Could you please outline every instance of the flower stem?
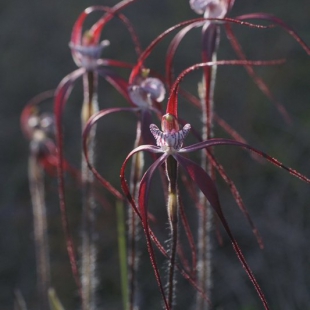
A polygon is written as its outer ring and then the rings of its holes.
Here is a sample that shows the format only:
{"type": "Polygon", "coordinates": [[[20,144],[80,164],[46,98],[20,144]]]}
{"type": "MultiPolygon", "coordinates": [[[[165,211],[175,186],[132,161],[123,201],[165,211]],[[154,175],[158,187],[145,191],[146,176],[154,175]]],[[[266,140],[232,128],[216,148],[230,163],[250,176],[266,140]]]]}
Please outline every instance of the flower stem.
{"type": "MultiPolygon", "coordinates": [[[[203,208],[199,208],[198,215],[199,218],[198,223],[198,282],[204,293],[210,298],[212,286],[212,245],[211,234],[213,223],[213,216],[212,207],[203,194],[200,194],[199,203],[203,208]]],[[[213,116],[214,106],[213,97],[215,85],[216,67],[205,67],[202,81],[199,85],[199,94],[202,110],[202,139],[207,140],[213,138],[213,116]]],[[[214,43],[208,48],[208,52],[203,53],[203,61],[216,61],[216,48],[219,42],[219,29],[216,25],[210,24],[203,31],[203,43],[212,42],[214,43]]],[[[212,165],[207,161],[207,157],[204,149],[201,153],[201,167],[206,170],[209,175],[214,179],[214,171],[212,165]]],[[[197,294],[196,304],[197,309],[204,310],[209,309],[210,305],[201,297],[201,294],[197,294]]]]}
{"type": "Polygon", "coordinates": [[[124,206],[123,204],[119,199],[116,203],[117,220],[118,234],[118,238],[119,260],[120,264],[121,282],[122,296],[123,304],[123,308],[124,310],[128,310],[129,308],[129,299],[128,284],[127,280],[128,278],[127,261],[126,240],[125,231],[126,229],[124,211],[124,206]]]}
{"type": "Polygon", "coordinates": [[[168,202],[167,206],[169,222],[170,226],[171,233],[170,246],[170,259],[168,273],[168,284],[167,288],[168,290],[167,294],[168,298],[168,304],[171,310],[173,308],[173,304],[175,288],[175,278],[174,280],[175,273],[176,253],[178,237],[178,219],[179,209],[177,189],[177,162],[172,156],[168,156],[166,163],[166,170],[169,183],[168,194],[168,202]]]}
{"type": "Polygon", "coordinates": [[[44,173],[42,167],[38,164],[37,156],[34,152],[30,151],[29,164],[29,181],[33,212],[34,234],[35,249],[36,253],[37,282],[37,286],[39,301],[39,308],[43,310],[49,310],[48,299],[48,289],[50,285],[50,269],[49,252],[47,230],[46,207],[45,202],[44,179],[44,173]]]}
{"type": "MultiPolygon", "coordinates": [[[[94,177],[89,169],[84,156],[82,156],[81,170],[82,172],[83,196],[82,227],[82,239],[81,262],[82,286],[83,303],[82,310],[94,310],[97,308],[96,303],[96,290],[97,286],[96,269],[96,255],[97,257],[95,234],[95,213],[96,205],[92,190],[94,177]]],[[[98,111],[97,92],[97,75],[92,72],[86,72],[83,78],[84,88],[84,99],[81,116],[82,122],[82,131],[91,115],[98,111]]],[[[88,139],[89,159],[92,164],[94,164],[95,158],[95,140],[96,126],[94,126],[91,131],[88,139]]]]}

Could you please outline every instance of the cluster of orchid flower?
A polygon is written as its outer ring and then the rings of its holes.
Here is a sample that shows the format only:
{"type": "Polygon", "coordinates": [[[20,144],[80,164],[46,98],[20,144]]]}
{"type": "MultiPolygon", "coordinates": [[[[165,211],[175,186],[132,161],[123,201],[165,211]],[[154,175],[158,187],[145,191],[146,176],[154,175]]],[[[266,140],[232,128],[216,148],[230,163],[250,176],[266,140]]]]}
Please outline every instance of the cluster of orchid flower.
{"type": "MultiPolygon", "coordinates": [[[[175,274],[177,269],[197,291],[197,309],[206,309],[211,306],[210,288],[206,283],[211,280],[198,274],[210,273],[208,263],[197,261],[195,237],[186,218],[179,192],[178,182],[191,180],[195,185],[209,205],[204,205],[201,199],[195,201],[198,210],[211,208],[222,224],[232,243],[235,252],[259,296],[265,309],[269,309],[266,299],[230,229],[228,222],[224,216],[215,183],[214,170],[218,173],[229,186],[236,201],[252,228],[261,247],[262,242],[236,187],[214,155],[211,148],[218,145],[237,146],[250,151],[306,182],[310,183],[309,179],[296,171],[283,165],[272,157],[250,146],[213,112],[213,90],[215,82],[215,67],[231,65],[244,66],[262,92],[274,102],[287,120],[287,112],[275,99],[262,79],[255,74],[253,66],[275,65],[284,62],[280,60],[266,61],[248,61],[231,29],[231,23],[261,29],[279,25],[287,32],[310,54],[308,47],[291,28],[279,19],[267,14],[251,14],[230,18],[226,17],[233,5],[234,0],[190,0],[190,7],[203,17],[185,21],[171,27],[154,39],[147,48],[142,51],[139,41],[132,25],[121,11],[138,0],[124,0],[113,7],[95,6],[86,9],[79,17],[73,28],[70,45],[73,58],[79,68],[62,79],[54,94],[54,117],[38,113],[41,97],[26,106],[21,119],[25,134],[32,144],[31,150],[36,153],[38,163],[49,171],[57,169],[58,173],[60,206],[67,247],[73,274],[78,287],[83,310],[96,308],[96,254],[93,236],[94,232],[93,190],[94,176],[119,201],[126,201],[129,206],[128,213],[127,235],[128,291],[124,293],[124,309],[140,309],[136,298],[137,292],[138,255],[136,250],[138,241],[138,226],[142,226],[146,239],[148,251],[165,309],[174,309],[176,293],[175,274]],[[81,270],[78,269],[77,257],[68,222],[65,194],[65,173],[71,166],[64,157],[63,138],[63,111],[75,82],[83,77],[84,95],[81,114],[83,134],[83,153],[80,179],[84,197],[83,213],[86,230],[81,253],[81,270]],[[103,121],[105,116],[120,112],[131,112],[137,116],[137,128],[134,149],[129,153],[120,169],[121,190],[114,187],[95,168],[98,157],[96,146],[96,125],[98,121],[103,121]],[[119,19],[128,29],[134,44],[138,59],[135,64],[112,59],[101,59],[102,52],[110,43],[106,40],[100,41],[102,29],[113,18],[119,19]],[[149,220],[152,216],[148,210],[148,201],[152,180],[156,169],[161,173],[170,231],[170,239],[168,247],[162,245],[150,226],[149,220]],[[173,62],[176,51],[185,35],[192,29],[202,27],[202,61],[187,68],[175,79],[173,73],[173,62]],[[163,39],[176,30],[180,30],[171,41],[167,52],[165,78],[145,66],[145,62],[154,49],[163,39]],[[126,99],[130,106],[126,107],[109,107],[99,110],[98,85],[99,76],[104,78],[126,99]],[[192,104],[202,109],[203,119],[201,134],[195,127],[178,118],[178,95],[183,96],[192,104]],[[231,43],[238,56],[238,60],[216,60],[216,54],[219,43],[219,28],[224,26],[231,43]],[[203,69],[203,78],[198,98],[179,87],[182,80],[193,71],[203,69]],[[192,266],[188,266],[182,257],[178,237],[179,216],[186,232],[192,251],[192,266]],[[167,290],[163,283],[161,273],[157,263],[154,246],[170,261],[167,273],[167,290]],[[93,12],[105,13],[88,31],[82,33],[85,19],[93,12]],[[214,121],[224,128],[234,139],[214,138],[212,131],[214,121]],[[206,165],[200,165],[189,159],[187,154],[199,150],[206,165]],[[154,163],[144,172],[144,161],[141,152],[151,153],[154,163]],[[116,67],[132,70],[127,81],[112,70],[116,67]],[[272,22],[269,26],[255,25],[245,20],[262,19],[272,22]],[[192,132],[197,140],[194,145],[184,146],[185,138],[192,132]],[[161,131],[152,121],[153,114],[161,123],[161,131]],[[130,181],[126,179],[127,166],[131,160],[130,181]],[[166,91],[169,95],[165,115],[163,110],[166,91]],[[54,142],[51,128],[56,128],[56,138],[54,142]]],[[[206,250],[204,245],[197,250],[201,252],[206,250]]],[[[203,227],[203,234],[211,233],[203,227]]]]}

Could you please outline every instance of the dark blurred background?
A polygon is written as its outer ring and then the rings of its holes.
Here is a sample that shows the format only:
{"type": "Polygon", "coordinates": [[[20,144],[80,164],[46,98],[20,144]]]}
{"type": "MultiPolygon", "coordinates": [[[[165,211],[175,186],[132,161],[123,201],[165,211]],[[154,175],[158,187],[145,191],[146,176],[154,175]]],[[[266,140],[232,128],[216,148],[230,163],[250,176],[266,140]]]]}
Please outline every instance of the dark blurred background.
{"type": "MultiPolygon", "coordinates": [[[[27,101],[40,92],[55,88],[63,77],[76,68],[72,60],[68,44],[73,23],[84,8],[93,4],[112,5],[118,2],[110,0],[95,1],[69,0],[42,1],[0,0],[0,35],[1,39],[0,76],[0,144],[1,151],[0,242],[0,310],[13,309],[14,291],[20,290],[30,309],[36,309],[35,262],[31,206],[27,178],[28,143],[22,135],[19,123],[20,114],[27,101]]],[[[263,237],[265,248],[262,252],[256,243],[251,231],[238,209],[226,185],[218,179],[218,185],[224,210],[231,227],[273,310],[310,309],[310,212],[309,208],[310,194],[309,186],[268,163],[258,163],[243,150],[222,146],[215,153],[240,191],[251,214],[263,237]]],[[[215,94],[216,112],[240,133],[252,145],[277,158],[285,164],[310,176],[309,159],[310,114],[309,103],[310,57],[282,28],[259,30],[240,26],[233,27],[249,59],[271,59],[286,58],[287,62],[280,66],[260,68],[255,70],[266,81],[272,92],[288,111],[293,121],[290,126],[285,122],[273,104],[261,93],[242,67],[220,67],[218,72],[215,94]]],[[[214,244],[214,283],[213,298],[216,309],[262,309],[259,299],[233,251],[227,236],[223,233],[223,245],[214,244]]],[[[114,208],[105,208],[98,211],[99,277],[100,309],[121,309],[115,216],[114,208]]],[[[188,1],[140,0],[123,11],[133,23],[144,48],[161,32],[170,26],[187,19],[197,17],[189,8],[188,1]]],[[[48,215],[53,284],[66,309],[76,309],[76,293],[69,266],[60,224],[55,177],[46,179],[48,208],[48,215]]],[[[118,187],[119,165],[132,147],[134,135],[134,117],[109,118],[100,126],[99,145],[104,151],[99,166],[109,165],[104,174],[118,187]],[[113,130],[113,135],[120,137],[113,142],[104,138],[113,130]],[[118,141],[132,127],[132,136],[118,141]]],[[[310,8],[308,0],[285,1],[237,0],[230,17],[253,12],[269,12],[281,18],[296,30],[310,46],[310,8]]],[[[81,104],[81,83],[78,83],[66,112],[66,156],[78,167],[80,138],[79,111],[81,104]]],[[[106,27],[103,36],[112,42],[102,56],[132,62],[136,61],[133,46],[124,26],[114,20],[106,27]]],[[[185,39],[177,53],[175,64],[177,72],[200,60],[200,30],[196,29],[185,39]]],[[[160,298],[147,256],[142,250],[145,268],[151,276],[141,276],[140,281],[144,288],[141,298],[142,309],[160,309],[160,298]]],[[[69,212],[75,238],[79,243],[80,215],[80,199],[78,191],[74,189],[74,181],[68,179],[69,212]]],[[[122,98],[106,83],[102,81],[100,107],[126,105],[122,98]]],[[[148,66],[164,74],[164,58],[169,39],[167,38],[148,60],[148,66]]],[[[193,289],[179,277],[180,299],[175,309],[189,309],[194,295],[193,289]]],[[[193,124],[198,123],[199,113],[182,100],[179,114],[193,124]]],[[[218,59],[236,59],[223,31],[218,59]]],[[[195,93],[202,73],[192,73],[183,83],[184,87],[195,93]]],[[[217,137],[228,137],[217,125],[214,132],[217,137]]],[[[194,208],[190,202],[186,209],[189,215],[194,208]]],[[[161,221],[166,234],[167,223],[165,217],[161,221]]],[[[164,204],[158,215],[165,216],[164,204]]],[[[128,76],[126,69],[122,76],[128,76]]]]}

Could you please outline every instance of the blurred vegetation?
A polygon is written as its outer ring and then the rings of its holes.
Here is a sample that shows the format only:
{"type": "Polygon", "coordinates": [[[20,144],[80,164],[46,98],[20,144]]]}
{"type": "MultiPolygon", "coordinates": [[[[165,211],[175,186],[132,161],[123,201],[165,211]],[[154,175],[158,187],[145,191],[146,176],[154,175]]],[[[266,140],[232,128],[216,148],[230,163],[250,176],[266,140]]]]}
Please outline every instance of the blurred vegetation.
{"type": "MultiPolygon", "coordinates": [[[[0,147],[1,151],[0,242],[0,306],[2,310],[12,309],[15,289],[19,289],[26,301],[29,309],[36,309],[35,274],[35,254],[33,242],[32,214],[27,177],[28,145],[22,136],[19,124],[20,113],[27,101],[39,92],[55,88],[64,76],[75,69],[68,46],[72,26],[79,13],[86,7],[94,4],[113,5],[118,1],[99,0],[93,1],[70,0],[41,1],[1,0],[0,9],[1,48],[0,53],[0,147]]],[[[221,147],[215,151],[230,176],[236,183],[265,242],[265,249],[261,251],[225,185],[219,180],[218,185],[227,218],[273,310],[308,309],[310,304],[310,249],[309,245],[310,233],[309,186],[266,163],[257,163],[245,152],[238,149],[221,147]]],[[[286,124],[274,106],[258,89],[243,68],[219,67],[215,94],[216,112],[243,135],[250,144],[265,151],[286,164],[310,176],[309,157],[310,116],[309,99],[310,59],[297,43],[280,28],[261,30],[234,26],[235,31],[249,59],[266,59],[287,58],[287,63],[281,66],[256,69],[275,95],[284,105],[292,117],[292,125],[286,124]]],[[[229,241],[223,232],[223,246],[215,243],[214,278],[214,299],[217,309],[261,309],[261,305],[246,275],[234,254],[229,241]]],[[[102,309],[110,310],[121,308],[116,236],[115,210],[100,210],[98,217],[99,263],[101,281],[99,294],[102,298],[102,309]]],[[[157,35],[171,25],[196,16],[189,8],[188,1],[140,0],[124,11],[135,26],[144,48],[157,35]]],[[[53,284],[60,299],[66,309],[76,309],[76,293],[69,266],[60,222],[56,189],[56,178],[47,180],[49,208],[48,214],[53,284]]],[[[254,12],[269,12],[285,20],[310,46],[310,32],[308,0],[284,1],[237,0],[230,16],[254,12]]],[[[112,144],[103,138],[113,125],[114,135],[121,137],[131,126],[134,130],[134,119],[112,118],[100,126],[103,133],[99,143],[106,152],[100,165],[103,170],[106,163],[112,168],[104,173],[118,187],[118,167],[133,145],[133,137],[112,144]]],[[[119,22],[114,21],[105,28],[104,35],[112,43],[103,56],[134,62],[134,52],[126,31],[119,22]]],[[[67,155],[76,164],[80,140],[79,109],[81,104],[78,89],[68,104],[66,121],[67,155]]],[[[175,62],[177,72],[189,65],[199,61],[200,31],[196,30],[182,43],[175,62]]],[[[159,296],[154,278],[140,278],[144,293],[140,300],[146,309],[160,309],[159,296]]],[[[70,217],[75,237],[79,241],[80,215],[80,201],[73,181],[68,180],[70,193],[69,197],[70,217]]],[[[118,94],[102,81],[101,107],[126,104],[118,94]]],[[[162,73],[164,69],[163,59],[169,40],[166,39],[148,61],[148,65],[162,73]]],[[[198,121],[199,113],[182,100],[180,115],[193,124],[198,121]]],[[[223,33],[219,53],[219,59],[236,59],[223,33]]],[[[176,309],[183,309],[182,304],[193,297],[193,290],[179,277],[179,286],[187,289],[188,294],[182,294],[176,309]]],[[[184,87],[196,93],[200,73],[194,73],[184,81],[184,87]]],[[[143,253],[144,264],[141,268],[152,274],[147,254],[143,253]]],[[[226,137],[225,133],[216,126],[215,137],[226,137]]]]}

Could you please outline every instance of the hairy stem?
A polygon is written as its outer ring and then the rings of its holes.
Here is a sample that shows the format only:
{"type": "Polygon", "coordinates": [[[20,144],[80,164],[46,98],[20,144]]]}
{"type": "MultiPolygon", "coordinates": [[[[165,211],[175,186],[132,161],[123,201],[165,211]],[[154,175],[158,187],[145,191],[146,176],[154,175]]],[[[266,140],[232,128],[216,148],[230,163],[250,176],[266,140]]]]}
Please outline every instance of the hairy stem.
{"type": "MultiPolygon", "coordinates": [[[[128,276],[129,294],[129,309],[131,310],[135,309],[135,310],[139,309],[135,299],[137,292],[137,281],[136,277],[139,261],[139,257],[137,248],[137,244],[140,237],[139,220],[133,209],[129,207],[128,210],[128,242],[129,246],[128,253],[128,260],[129,272],[128,276]]],[[[139,152],[133,156],[131,168],[130,183],[130,190],[134,198],[138,201],[138,195],[139,181],[141,178],[144,165],[144,160],[143,153],[139,152]]],[[[141,131],[141,122],[138,122],[137,127],[136,135],[136,139],[134,144],[134,148],[135,148],[142,144],[141,131]]]]}
{"type": "Polygon", "coordinates": [[[168,156],[166,164],[166,170],[169,184],[168,191],[168,202],[167,206],[169,222],[170,226],[171,233],[170,246],[170,258],[168,272],[168,284],[167,288],[168,304],[171,310],[173,309],[173,305],[175,289],[175,271],[177,247],[178,235],[178,216],[179,210],[177,188],[177,162],[172,156],[168,156]]]}
{"type": "Polygon", "coordinates": [[[47,230],[46,207],[45,202],[44,179],[44,173],[42,167],[38,164],[37,155],[31,151],[29,159],[29,181],[33,213],[34,237],[36,256],[37,280],[37,286],[39,301],[39,308],[43,310],[49,310],[48,301],[48,289],[50,285],[50,269],[49,252],[47,230]]]}
{"type": "Polygon", "coordinates": [[[128,281],[127,259],[126,242],[126,228],[124,212],[124,206],[122,202],[118,200],[116,203],[117,220],[118,234],[118,243],[119,255],[120,267],[121,281],[121,285],[123,305],[123,310],[128,310],[129,308],[129,303],[128,284],[127,279],[128,281]]]}
{"type": "MultiPolygon", "coordinates": [[[[97,279],[96,274],[96,259],[97,253],[95,235],[95,214],[96,206],[95,199],[92,193],[93,191],[93,186],[94,176],[88,168],[84,155],[82,155],[82,161],[81,166],[82,176],[81,174],[83,189],[82,232],[81,264],[82,286],[82,291],[83,301],[82,310],[93,310],[97,309],[96,300],[97,279]]],[[[91,115],[98,111],[97,92],[97,75],[93,72],[86,72],[83,78],[84,90],[84,99],[81,116],[82,122],[82,131],[91,115]]],[[[96,126],[94,126],[89,135],[88,141],[89,159],[93,165],[95,161],[95,142],[96,126]]]]}
{"type": "MultiPolygon", "coordinates": [[[[198,284],[206,295],[210,298],[212,286],[212,245],[211,236],[213,217],[212,207],[201,192],[199,198],[199,203],[201,207],[198,212],[198,277],[198,284]]],[[[202,139],[207,140],[213,138],[213,116],[214,106],[213,97],[215,85],[216,67],[208,67],[204,69],[203,79],[199,86],[199,94],[202,110],[202,139]]],[[[203,53],[203,61],[216,61],[216,48],[218,44],[219,36],[219,28],[211,23],[208,27],[210,29],[204,29],[204,36],[210,37],[209,41],[214,42],[213,48],[208,48],[208,52],[203,53]]],[[[201,153],[201,167],[207,171],[214,178],[214,171],[211,164],[207,160],[207,158],[204,149],[201,153]]],[[[202,310],[209,309],[210,305],[201,297],[201,294],[197,294],[196,303],[198,309],[202,310]]],[[[206,43],[205,38],[202,42],[206,43]]]]}

